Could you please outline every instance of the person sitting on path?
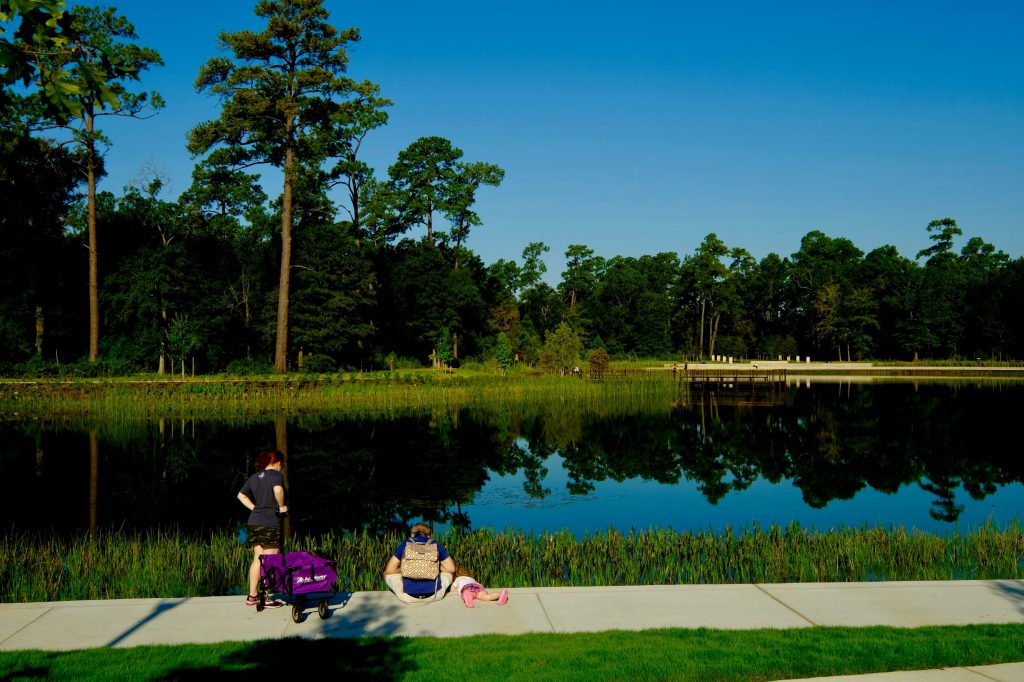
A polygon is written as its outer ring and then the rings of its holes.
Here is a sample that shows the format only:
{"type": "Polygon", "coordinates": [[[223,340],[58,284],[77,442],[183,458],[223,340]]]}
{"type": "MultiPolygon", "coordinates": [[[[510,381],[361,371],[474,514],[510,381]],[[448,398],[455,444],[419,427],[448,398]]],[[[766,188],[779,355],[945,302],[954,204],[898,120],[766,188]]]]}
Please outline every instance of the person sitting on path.
{"type": "Polygon", "coordinates": [[[400,543],[385,567],[384,578],[387,585],[403,603],[421,603],[423,599],[441,599],[452,583],[455,566],[453,561],[444,547],[432,539],[432,528],[424,523],[416,523],[410,530],[410,538],[400,543]]]}
{"type": "Polygon", "coordinates": [[[509,589],[502,589],[500,593],[490,592],[481,584],[475,580],[469,572],[463,567],[459,566],[456,572],[453,584],[453,589],[462,599],[468,608],[474,608],[474,601],[478,600],[491,602],[496,600],[499,605],[505,605],[509,597],[509,589]]]}
{"type": "MultiPolygon", "coordinates": [[[[246,605],[255,606],[259,603],[258,594],[260,571],[260,556],[264,554],[278,554],[282,545],[282,521],[288,511],[285,498],[284,479],[282,474],[283,456],[278,450],[259,452],[255,464],[256,473],[249,478],[236,497],[250,512],[247,524],[248,543],[255,555],[249,569],[249,588],[246,605]]],[[[264,608],[278,608],[284,604],[274,599],[265,603],[264,608]]]]}

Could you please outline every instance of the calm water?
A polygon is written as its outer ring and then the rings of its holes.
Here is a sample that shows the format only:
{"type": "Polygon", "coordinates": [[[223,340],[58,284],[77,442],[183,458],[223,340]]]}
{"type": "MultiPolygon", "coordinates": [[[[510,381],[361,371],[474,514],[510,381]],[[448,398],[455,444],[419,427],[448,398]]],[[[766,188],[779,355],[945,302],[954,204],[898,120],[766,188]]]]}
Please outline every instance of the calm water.
{"type": "Polygon", "coordinates": [[[0,423],[5,446],[0,456],[11,497],[5,530],[44,529],[60,533],[115,527],[133,529],[175,526],[189,531],[238,527],[246,518],[235,497],[255,451],[286,443],[293,526],[297,532],[363,528],[382,529],[420,518],[475,527],[585,531],[635,528],[714,529],[796,521],[819,529],[840,525],[895,524],[945,533],[991,521],[1001,525],[1024,515],[1024,464],[1017,421],[1024,412],[1024,384],[814,384],[751,399],[738,395],[692,396],[656,412],[607,417],[542,406],[513,413],[463,412],[451,417],[412,416],[382,421],[327,416],[250,422],[165,420],[137,423],[95,423],[83,419],[0,423]]]}

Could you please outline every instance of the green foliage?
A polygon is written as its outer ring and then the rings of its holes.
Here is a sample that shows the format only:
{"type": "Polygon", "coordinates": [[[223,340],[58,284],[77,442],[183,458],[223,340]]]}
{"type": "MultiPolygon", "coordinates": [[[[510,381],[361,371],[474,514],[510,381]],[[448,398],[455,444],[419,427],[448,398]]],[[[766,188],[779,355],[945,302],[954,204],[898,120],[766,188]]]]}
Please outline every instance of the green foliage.
{"type": "Polygon", "coordinates": [[[194,323],[186,315],[179,315],[174,317],[168,328],[167,335],[167,343],[171,354],[180,359],[181,372],[184,377],[186,360],[200,345],[200,339],[194,323]]]}
{"type": "Polygon", "coordinates": [[[445,365],[450,363],[454,357],[453,352],[452,339],[448,327],[443,327],[438,334],[437,341],[437,357],[440,362],[445,365]]]}
{"type": "Polygon", "coordinates": [[[363,350],[374,340],[375,331],[371,321],[376,304],[376,277],[366,253],[358,247],[350,231],[339,225],[321,223],[304,226],[297,250],[297,261],[302,265],[293,276],[295,286],[290,314],[293,345],[318,354],[325,354],[354,363],[364,358],[363,350]]]}
{"type": "Polygon", "coordinates": [[[125,92],[123,84],[126,79],[138,79],[138,71],[156,60],[144,61],[157,53],[149,51],[142,63],[136,59],[141,53],[130,48],[126,50],[115,44],[99,44],[88,17],[106,16],[109,34],[134,38],[130,25],[114,19],[113,9],[102,15],[99,9],[78,7],[68,12],[64,0],[1,0],[0,5],[0,89],[0,109],[10,105],[13,99],[7,87],[19,83],[24,86],[35,85],[42,100],[41,114],[61,124],[81,117],[96,103],[117,110],[135,98],[125,92]],[[12,32],[5,25],[9,22],[16,22],[12,32]]]}
{"type": "Polygon", "coordinates": [[[121,378],[135,375],[140,371],[141,367],[127,360],[114,358],[101,358],[91,363],[84,360],[67,363],[60,363],[50,360],[42,360],[36,356],[23,363],[12,365],[11,372],[16,375],[26,377],[49,378],[121,378]]]}
{"type": "Polygon", "coordinates": [[[303,365],[303,371],[316,374],[321,373],[330,373],[337,370],[337,364],[335,360],[328,355],[324,354],[311,354],[305,357],[303,365]]]}
{"type": "Polygon", "coordinates": [[[416,370],[424,368],[423,362],[414,358],[404,357],[400,356],[392,351],[382,358],[378,358],[375,362],[376,365],[389,371],[404,370],[416,370]]]}
{"type": "Polygon", "coordinates": [[[451,267],[452,252],[445,244],[433,245],[426,241],[403,240],[393,247],[388,246],[382,256],[387,258],[380,275],[381,285],[378,295],[378,339],[399,355],[426,359],[436,350],[441,329],[448,327],[451,342],[458,341],[460,357],[477,353],[492,305],[485,297],[489,292],[486,288],[486,272],[478,259],[465,260],[457,270],[451,267]]]}
{"type": "Polygon", "coordinates": [[[589,352],[587,360],[589,370],[591,374],[599,377],[603,375],[608,371],[610,364],[610,359],[606,350],[602,347],[598,347],[589,352]]]}
{"type": "Polygon", "coordinates": [[[504,171],[496,165],[482,162],[460,162],[463,152],[445,138],[434,136],[418,138],[398,154],[397,161],[388,168],[389,181],[387,185],[376,188],[374,210],[378,224],[377,232],[387,241],[419,224],[426,227],[426,242],[433,244],[435,239],[434,215],[445,216],[450,226],[450,233],[438,233],[452,242],[454,258],[453,267],[458,268],[460,250],[471,229],[482,224],[480,217],[473,209],[477,191],[483,185],[498,186],[504,177],[504,171]]]}
{"type": "Polygon", "coordinates": [[[567,373],[579,364],[583,346],[578,334],[566,323],[562,322],[556,330],[547,336],[540,354],[540,363],[543,368],[550,371],[556,371],[563,374],[567,373]]]}
{"type": "Polygon", "coordinates": [[[515,358],[511,343],[508,336],[505,332],[499,332],[494,349],[494,356],[499,366],[503,369],[508,369],[513,363],[515,358]]]}
{"type": "Polygon", "coordinates": [[[273,365],[269,361],[253,357],[237,359],[228,362],[226,370],[229,375],[240,375],[244,376],[272,374],[273,370],[273,365]]]}
{"type": "Polygon", "coordinates": [[[447,211],[451,200],[458,175],[456,163],[462,156],[462,151],[452,145],[450,141],[444,138],[434,136],[420,138],[399,153],[397,161],[388,169],[391,187],[396,198],[400,224],[403,232],[416,225],[423,225],[427,230],[427,240],[433,241],[433,221],[435,213],[447,211]]]}

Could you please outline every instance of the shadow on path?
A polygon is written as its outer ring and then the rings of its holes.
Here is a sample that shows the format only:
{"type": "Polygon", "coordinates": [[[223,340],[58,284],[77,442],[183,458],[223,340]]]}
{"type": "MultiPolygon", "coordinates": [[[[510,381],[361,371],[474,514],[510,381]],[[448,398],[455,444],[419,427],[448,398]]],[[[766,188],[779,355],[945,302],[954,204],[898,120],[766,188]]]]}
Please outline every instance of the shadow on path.
{"type": "Polygon", "coordinates": [[[185,602],[184,598],[159,602],[151,613],[128,629],[113,639],[104,646],[108,647],[113,647],[120,643],[133,633],[165,612],[170,610],[185,602]]]}
{"type": "Polygon", "coordinates": [[[407,615],[409,610],[422,607],[403,605],[395,599],[383,600],[376,598],[368,598],[364,595],[353,603],[349,603],[350,599],[346,598],[341,608],[331,610],[331,616],[321,625],[321,632],[325,638],[387,637],[398,634],[403,630],[404,620],[403,615],[407,615]]]}
{"type": "Polygon", "coordinates": [[[991,588],[995,593],[1013,602],[1020,613],[1024,615],[1024,580],[1005,580],[1001,581],[994,581],[991,588]]]}

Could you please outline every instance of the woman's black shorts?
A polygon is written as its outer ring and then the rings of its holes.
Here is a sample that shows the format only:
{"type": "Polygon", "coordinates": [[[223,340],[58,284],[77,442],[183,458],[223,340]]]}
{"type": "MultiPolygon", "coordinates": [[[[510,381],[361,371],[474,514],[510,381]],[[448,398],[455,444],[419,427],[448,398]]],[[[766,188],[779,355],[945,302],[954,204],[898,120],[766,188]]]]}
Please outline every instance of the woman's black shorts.
{"type": "Polygon", "coordinates": [[[248,546],[253,547],[259,545],[266,549],[271,549],[275,548],[280,549],[281,545],[281,529],[258,525],[247,525],[247,532],[248,546]]]}

